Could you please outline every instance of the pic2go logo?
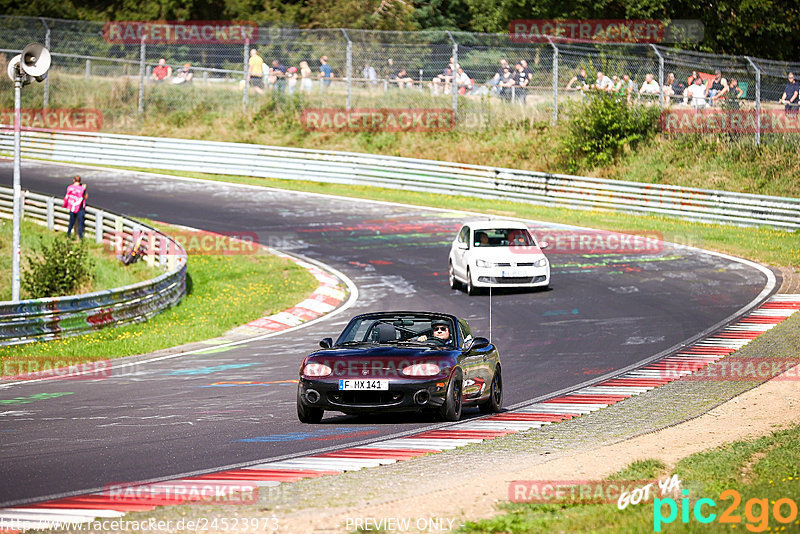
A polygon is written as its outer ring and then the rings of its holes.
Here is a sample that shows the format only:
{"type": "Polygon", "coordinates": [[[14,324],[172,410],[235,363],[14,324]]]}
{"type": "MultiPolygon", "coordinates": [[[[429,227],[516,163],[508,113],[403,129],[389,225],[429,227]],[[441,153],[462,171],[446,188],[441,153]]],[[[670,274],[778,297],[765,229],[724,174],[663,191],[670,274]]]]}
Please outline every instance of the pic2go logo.
{"type": "MultiPolygon", "coordinates": [[[[684,489],[680,505],[673,498],[654,498],[654,532],[662,532],[662,524],[671,524],[676,520],[679,512],[681,516],[681,522],[685,524],[690,523],[690,513],[696,522],[706,524],[716,521],[723,524],[738,524],[742,522],[741,516],[736,513],[742,499],[740,493],[736,490],[729,489],[721,492],[719,497],[720,501],[731,499],[731,503],[719,516],[711,511],[718,505],[712,498],[702,498],[695,501],[693,506],[689,504],[688,491],[684,489]],[[665,505],[668,511],[665,517],[665,505]]],[[[770,512],[778,523],[789,524],[796,520],[798,515],[798,506],[791,498],[783,498],[775,500],[770,508],[769,498],[751,498],[744,504],[745,528],[751,532],[762,532],[769,529],[770,512]]]]}

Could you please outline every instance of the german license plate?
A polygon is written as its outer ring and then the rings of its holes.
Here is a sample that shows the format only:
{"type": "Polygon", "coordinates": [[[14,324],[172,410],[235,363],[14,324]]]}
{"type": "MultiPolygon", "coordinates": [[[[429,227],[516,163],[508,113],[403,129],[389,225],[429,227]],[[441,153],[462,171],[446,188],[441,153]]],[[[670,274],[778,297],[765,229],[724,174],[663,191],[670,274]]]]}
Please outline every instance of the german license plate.
{"type": "Polygon", "coordinates": [[[340,379],[338,389],[341,391],[366,390],[373,390],[388,391],[388,380],[349,379],[340,379]]]}
{"type": "Polygon", "coordinates": [[[501,273],[501,277],[521,277],[525,276],[525,272],[523,270],[519,269],[509,269],[507,270],[503,270],[501,273]]]}

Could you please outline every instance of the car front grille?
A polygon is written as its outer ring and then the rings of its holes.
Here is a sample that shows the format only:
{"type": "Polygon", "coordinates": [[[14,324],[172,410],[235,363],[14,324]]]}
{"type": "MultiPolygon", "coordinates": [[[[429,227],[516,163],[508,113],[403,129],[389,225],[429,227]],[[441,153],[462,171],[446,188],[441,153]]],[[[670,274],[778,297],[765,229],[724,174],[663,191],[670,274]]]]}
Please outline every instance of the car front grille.
{"type": "Polygon", "coordinates": [[[478,277],[478,282],[501,284],[525,284],[543,282],[546,278],[545,274],[533,277],[498,277],[482,276],[478,277]]]}
{"type": "Polygon", "coordinates": [[[402,392],[394,391],[336,391],[327,393],[329,402],[333,404],[353,406],[380,405],[384,406],[401,404],[404,396],[402,392]]]}

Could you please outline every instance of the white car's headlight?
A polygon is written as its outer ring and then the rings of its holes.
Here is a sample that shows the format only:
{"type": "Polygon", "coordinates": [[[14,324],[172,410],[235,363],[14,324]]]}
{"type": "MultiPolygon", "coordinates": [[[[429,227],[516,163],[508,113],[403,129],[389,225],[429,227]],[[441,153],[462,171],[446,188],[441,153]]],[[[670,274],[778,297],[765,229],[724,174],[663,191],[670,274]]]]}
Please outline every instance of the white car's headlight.
{"type": "Polygon", "coordinates": [[[475,263],[477,267],[493,267],[494,265],[493,263],[486,260],[481,259],[477,259],[475,263]]]}
{"type": "Polygon", "coordinates": [[[546,258],[543,258],[533,263],[533,266],[538,267],[543,267],[547,265],[548,261],[546,258]]]}

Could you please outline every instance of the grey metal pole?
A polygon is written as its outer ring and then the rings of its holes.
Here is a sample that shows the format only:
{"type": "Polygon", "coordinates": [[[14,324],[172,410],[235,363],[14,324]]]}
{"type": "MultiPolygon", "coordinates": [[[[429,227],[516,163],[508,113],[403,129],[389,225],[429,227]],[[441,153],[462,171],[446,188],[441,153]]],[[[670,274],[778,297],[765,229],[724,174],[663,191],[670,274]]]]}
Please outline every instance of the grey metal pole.
{"type": "Polygon", "coordinates": [[[346,49],[346,71],[347,85],[346,108],[349,111],[351,107],[352,73],[352,43],[345,29],[342,28],[341,30],[347,42],[346,49]]]}
{"type": "Polygon", "coordinates": [[[90,59],[86,59],[85,68],[85,79],[88,81],[90,79],[91,67],[91,61],[90,59]]]}
{"type": "Polygon", "coordinates": [[[144,107],[145,74],[146,64],[145,66],[146,46],[145,40],[143,36],[140,46],[140,50],[139,89],[138,107],[137,114],[142,115],[144,107]]]}
{"type": "Polygon", "coordinates": [[[553,103],[552,123],[556,125],[558,118],[558,84],[559,62],[558,64],[559,56],[559,52],[558,48],[548,36],[548,41],[553,49],[552,81],[553,103]]]}
{"type": "Polygon", "coordinates": [[[748,61],[755,71],[756,75],[756,97],[755,102],[756,122],[755,145],[760,145],[761,129],[761,71],[753,60],[748,56],[744,56],[748,61]]]}
{"type": "MultiPolygon", "coordinates": [[[[248,102],[249,84],[249,55],[250,41],[248,37],[245,40],[243,56],[243,68],[244,78],[243,97],[242,104],[243,108],[242,110],[244,114],[247,109],[248,102]]],[[[262,80],[263,78],[263,66],[262,68],[262,80]]]]}
{"type": "Polygon", "coordinates": [[[20,160],[21,144],[20,137],[21,119],[20,115],[21,99],[22,75],[16,74],[14,81],[14,144],[13,167],[13,221],[12,254],[12,302],[20,302],[20,274],[21,252],[20,229],[21,223],[22,201],[20,178],[21,174],[20,167],[20,160]]]}
{"type": "MultiPolygon", "coordinates": [[[[46,77],[44,81],[43,108],[48,110],[49,106],[49,77],[46,77]]],[[[50,49],[50,41],[51,31],[44,18],[40,17],[41,22],[45,28],[46,32],[45,39],[45,48],[50,49]]]]}
{"type": "Polygon", "coordinates": [[[664,58],[660,53],[655,45],[651,43],[651,47],[656,54],[658,58],[659,62],[659,72],[658,76],[659,90],[659,100],[662,108],[666,105],[663,88],[664,82],[664,58]]]}
{"type": "Polygon", "coordinates": [[[452,104],[453,118],[453,127],[455,127],[458,121],[458,90],[455,82],[457,73],[458,63],[458,45],[450,31],[447,31],[448,36],[453,45],[453,72],[451,72],[452,79],[451,82],[452,104]]]}

